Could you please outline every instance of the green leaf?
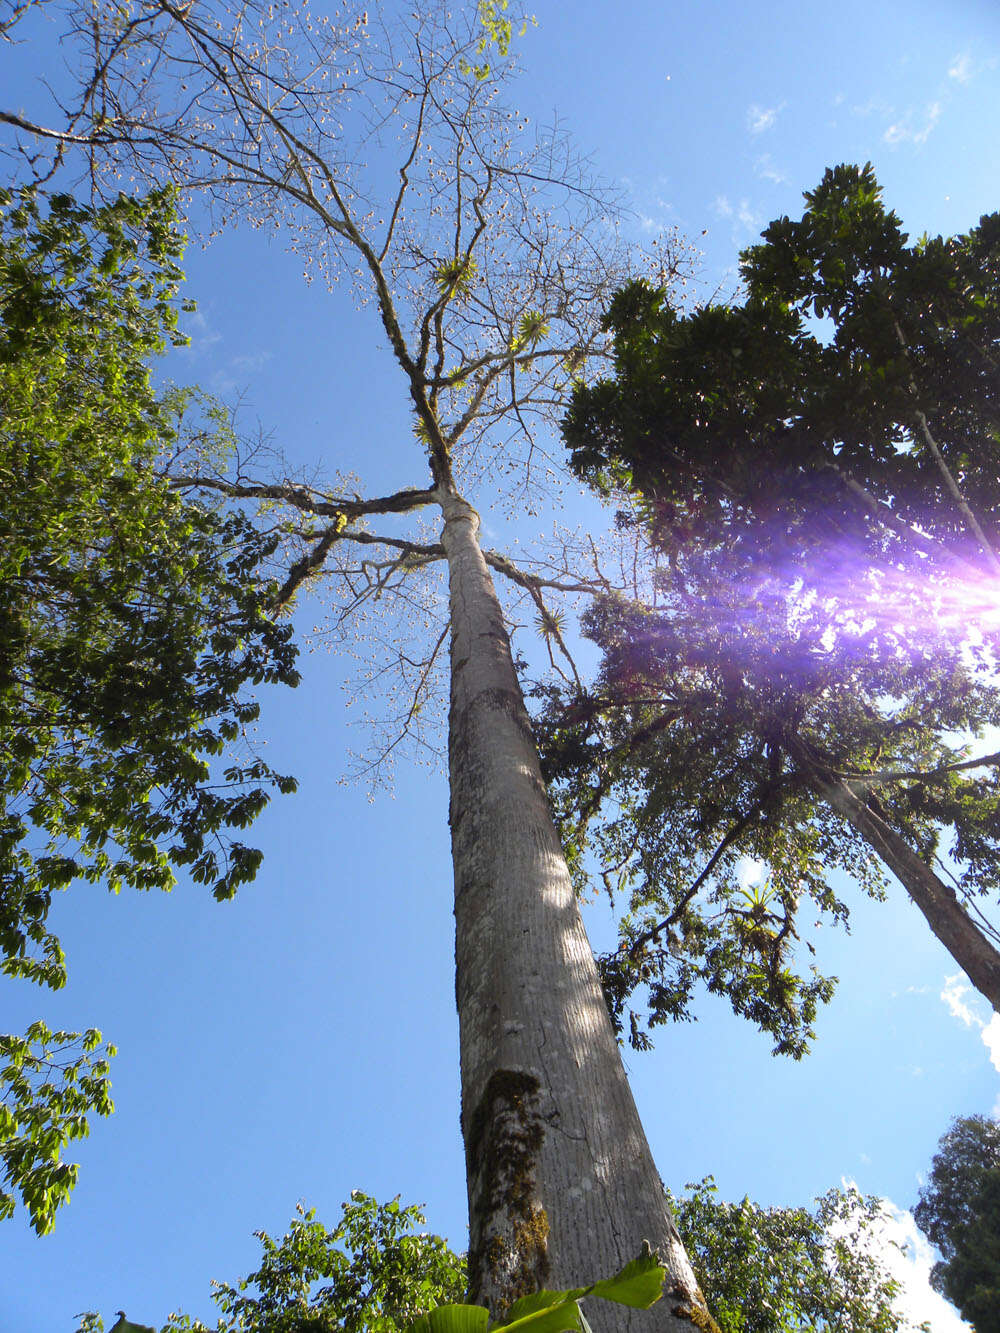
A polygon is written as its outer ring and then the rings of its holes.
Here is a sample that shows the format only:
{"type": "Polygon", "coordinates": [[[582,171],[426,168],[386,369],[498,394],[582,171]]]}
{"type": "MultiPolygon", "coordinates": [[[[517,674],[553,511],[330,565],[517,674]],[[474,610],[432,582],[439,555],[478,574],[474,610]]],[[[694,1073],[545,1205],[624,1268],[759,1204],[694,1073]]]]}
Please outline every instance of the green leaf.
{"type": "Polygon", "coordinates": [[[643,1309],[648,1308],[660,1298],[666,1276],[666,1270],[655,1253],[650,1250],[647,1244],[639,1257],[629,1262],[615,1277],[595,1283],[591,1294],[629,1307],[643,1309]]]}
{"type": "MultiPolygon", "coordinates": [[[[542,1307],[513,1318],[509,1316],[491,1327],[509,1329],[530,1329],[532,1333],[582,1333],[581,1312],[576,1299],[567,1299],[567,1293],[542,1291],[535,1295],[545,1298],[554,1298],[555,1303],[548,1301],[542,1307]]],[[[511,1313],[523,1304],[519,1300],[512,1309],[511,1313]]],[[[530,1302],[533,1298],[529,1296],[521,1300],[530,1302]]]]}
{"type": "Polygon", "coordinates": [[[489,1321],[488,1312],[485,1307],[465,1304],[439,1306],[409,1325],[408,1333],[486,1333],[489,1321]]]}
{"type": "Polygon", "coordinates": [[[578,1302],[585,1297],[594,1296],[634,1308],[649,1308],[661,1296],[666,1271],[645,1243],[643,1253],[636,1259],[630,1262],[615,1276],[586,1287],[559,1291],[546,1289],[524,1296],[514,1303],[503,1318],[490,1325],[490,1330],[528,1330],[532,1333],[586,1333],[587,1324],[578,1302]]]}
{"type": "Polygon", "coordinates": [[[493,1327],[503,1327],[511,1325],[524,1317],[576,1298],[585,1292],[586,1288],[574,1290],[553,1290],[543,1289],[520,1298],[511,1306],[504,1317],[496,1323],[493,1327]]]}

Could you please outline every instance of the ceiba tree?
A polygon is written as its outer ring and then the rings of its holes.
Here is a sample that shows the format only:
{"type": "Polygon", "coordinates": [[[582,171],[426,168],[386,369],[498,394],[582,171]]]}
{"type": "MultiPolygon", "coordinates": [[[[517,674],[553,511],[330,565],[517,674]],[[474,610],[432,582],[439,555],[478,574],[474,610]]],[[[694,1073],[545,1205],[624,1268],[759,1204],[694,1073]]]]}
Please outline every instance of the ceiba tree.
{"type": "MultiPolygon", "coordinates": [[[[0,971],[54,989],[66,982],[65,956],[47,920],[54,895],[80,879],[142,889],[170,887],[178,865],[225,898],[254,873],[260,854],[234,838],[267,802],[269,785],[291,786],[250,754],[219,772],[211,761],[258,712],[248,689],[257,682],[295,680],[290,630],[269,615],[269,576],[262,566],[275,543],[239,516],[188,502],[156,472],[162,453],[177,443],[176,411],[152,390],[149,362],[175,334],[181,246],[170,190],[87,208],[64,194],[45,199],[27,189],[0,192],[0,479],[0,971]]],[[[66,1142],[87,1133],[87,1115],[110,1113],[107,1054],[98,1031],[54,1032],[37,1022],[23,1035],[0,1035],[0,1217],[12,1214],[19,1195],[37,1231],[46,1232],[76,1179],[76,1166],[61,1159],[66,1142]]]]}
{"type": "MultiPolygon", "coordinates": [[[[278,599],[287,602],[308,578],[330,570],[353,605],[371,589],[404,597],[439,560],[447,564],[451,658],[449,744],[463,1124],[470,1208],[469,1295],[497,1312],[537,1286],[571,1287],[619,1269],[649,1240],[668,1269],[664,1299],[648,1313],[616,1311],[616,1326],[670,1330],[711,1323],[673,1224],[630,1091],[550,809],[491,568],[544,609],[547,586],[586,587],[585,581],[548,579],[482,547],[469,489],[500,473],[527,495],[544,445],[538,431],[603,339],[598,313],[627,274],[609,241],[606,198],[584,175],[560,135],[542,135],[528,148],[524,125],[498,102],[498,80],[484,68],[479,17],[432,4],[390,20],[382,8],[331,20],[287,4],[120,0],[63,6],[84,70],[78,90],[61,94],[69,115],[54,123],[28,109],[0,113],[25,158],[40,172],[47,145],[60,162],[82,152],[96,189],[122,173],[202,191],[221,220],[289,225],[292,246],[323,274],[345,268],[374,309],[413,412],[416,486],[363,499],[346,484],[322,485],[203,472],[179,479],[178,491],[283,507],[292,554],[278,599]],[[440,519],[439,541],[399,536],[400,520],[433,507],[440,519]],[[381,533],[370,527],[379,516],[393,516],[381,533]]],[[[430,681],[443,633],[416,667],[411,723],[430,681]]],[[[499,9],[491,5],[493,33],[505,41],[499,9]]]]}
{"type": "MultiPolygon", "coordinates": [[[[566,826],[580,838],[607,801],[613,806],[596,839],[611,879],[632,889],[618,950],[605,960],[605,983],[621,1022],[635,988],[647,987],[653,1023],[684,1013],[698,979],[774,1035],[777,1050],[799,1055],[807,1045],[817,1004],[830,996],[833,982],[795,957],[816,908],[842,922],[849,913],[828,879],[839,868],[879,897],[885,867],[899,879],[937,937],[991,1004],[1000,1009],[999,935],[981,906],[1000,889],[1000,758],[983,738],[1000,720],[997,678],[1000,503],[997,367],[1000,332],[1000,215],[991,215],[965,236],[910,242],[883,202],[871,167],[828,170],[799,220],[779,219],[742,258],[743,302],[680,312],[661,291],[639,281],[617,293],[606,320],[614,339],[614,377],[578,388],[564,426],[574,471],[604,492],[626,497],[619,522],[636,527],[650,544],[646,598],[607,598],[589,613],[588,631],[604,651],[602,674],[592,691],[553,700],[546,721],[549,773],[559,779],[566,826]],[[766,883],[747,889],[739,863],[744,856],[765,864],[766,883]]],[[[631,1017],[635,1044],[648,1042],[640,1007],[631,1017]]]]}

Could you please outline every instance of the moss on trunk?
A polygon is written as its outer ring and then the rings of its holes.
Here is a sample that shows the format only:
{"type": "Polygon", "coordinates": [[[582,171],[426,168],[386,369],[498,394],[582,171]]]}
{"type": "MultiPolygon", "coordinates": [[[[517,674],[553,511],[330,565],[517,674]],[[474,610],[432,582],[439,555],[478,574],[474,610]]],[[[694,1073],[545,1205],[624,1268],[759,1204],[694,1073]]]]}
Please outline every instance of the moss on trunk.
{"type": "Polygon", "coordinates": [[[490,1219],[487,1229],[470,1247],[468,1262],[470,1292],[490,1291],[493,1295],[494,1315],[498,1315],[520,1297],[542,1288],[549,1273],[547,1213],[537,1198],[536,1163],[544,1141],[545,1126],[538,1107],[539,1081],[526,1071],[504,1069],[495,1071],[470,1119],[466,1135],[468,1167],[479,1205],[473,1214],[490,1219]]]}

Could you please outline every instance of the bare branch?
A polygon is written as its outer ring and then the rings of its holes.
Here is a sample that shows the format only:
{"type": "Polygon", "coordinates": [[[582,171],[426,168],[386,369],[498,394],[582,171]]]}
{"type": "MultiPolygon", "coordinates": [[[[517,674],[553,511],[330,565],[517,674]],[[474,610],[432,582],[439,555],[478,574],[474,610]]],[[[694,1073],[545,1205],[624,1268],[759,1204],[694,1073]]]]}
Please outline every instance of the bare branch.
{"type": "Polygon", "coordinates": [[[303,582],[323,566],[331,547],[343,530],[344,520],[342,515],[338,515],[325,530],[319,540],[312,549],[291,566],[286,579],[271,603],[272,610],[277,612],[286,608],[303,582]]]}
{"type": "Polygon", "coordinates": [[[488,564],[511,581],[531,592],[546,589],[567,593],[591,594],[610,591],[610,585],[601,580],[589,581],[544,578],[524,570],[518,566],[508,557],[496,551],[486,550],[483,554],[488,564]]]}
{"type": "Polygon", "coordinates": [[[186,475],[169,478],[171,486],[179,490],[206,489],[218,491],[232,498],[271,500],[284,502],[304,512],[333,517],[340,516],[351,519],[368,514],[401,513],[418,509],[435,502],[437,496],[435,491],[414,489],[401,491],[389,496],[368,499],[326,496],[293,482],[244,484],[206,475],[186,475]]]}
{"type": "Polygon", "coordinates": [[[829,770],[831,774],[846,781],[852,786],[867,786],[900,781],[932,781],[937,777],[953,772],[984,767],[995,767],[1000,765],[1000,752],[995,752],[978,758],[961,761],[924,770],[888,770],[869,773],[850,771],[829,770]]]}

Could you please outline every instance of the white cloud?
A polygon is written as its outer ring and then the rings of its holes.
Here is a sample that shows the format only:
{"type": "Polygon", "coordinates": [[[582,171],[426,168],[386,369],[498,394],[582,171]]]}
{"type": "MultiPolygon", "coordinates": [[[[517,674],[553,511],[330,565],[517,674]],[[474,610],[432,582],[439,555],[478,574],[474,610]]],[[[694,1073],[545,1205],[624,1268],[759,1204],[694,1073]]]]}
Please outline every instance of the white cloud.
{"type": "Polygon", "coordinates": [[[962,84],[969,82],[973,76],[972,58],[968,53],[962,53],[954,58],[948,70],[948,77],[962,84]]]}
{"type": "Polygon", "coordinates": [[[928,104],[922,120],[916,128],[913,113],[908,113],[903,119],[892,122],[883,135],[883,140],[892,147],[905,142],[921,145],[926,142],[941,116],[942,102],[936,101],[928,104]]]}
{"type": "Polygon", "coordinates": [[[223,367],[215,371],[209,381],[212,391],[220,397],[227,398],[246,390],[248,380],[259,373],[272,357],[271,351],[262,351],[240,354],[229,358],[223,367]]]}
{"type": "Polygon", "coordinates": [[[675,207],[668,196],[672,188],[669,178],[661,175],[653,182],[651,190],[648,182],[644,182],[639,187],[631,177],[623,177],[622,182],[628,193],[632,215],[638,227],[647,234],[658,234],[666,231],[670,225],[671,217],[675,212],[675,207]]]}
{"type": "Polygon", "coordinates": [[[924,142],[940,118],[943,108],[941,102],[935,101],[927,106],[925,128],[915,136],[915,141],[920,142],[924,142]]]}
{"type": "Polygon", "coordinates": [[[181,349],[191,354],[203,353],[221,341],[221,334],[211,327],[203,313],[199,309],[186,314],[182,320],[181,328],[190,341],[181,349]]]}
{"type": "Polygon", "coordinates": [[[751,134],[755,135],[767,131],[773,127],[779,113],[786,104],[782,103],[777,106],[765,108],[755,104],[751,105],[747,113],[747,124],[751,134]]]}
{"type": "MultiPolygon", "coordinates": [[[[755,229],[759,227],[760,220],[758,215],[751,209],[748,199],[742,197],[736,205],[726,195],[718,195],[713,202],[712,208],[718,217],[732,219],[746,229],[755,229]]],[[[738,233],[738,228],[734,228],[734,235],[738,233]]]]}
{"type": "Polygon", "coordinates": [[[930,1286],[930,1271],[935,1259],[933,1250],[916,1225],[911,1213],[898,1207],[891,1200],[883,1199],[884,1219],[881,1226],[883,1244],[879,1251],[886,1266],[901,1285],[901,1290],[895,1302],[897,1310],[918,1327],[925,1320],[935,1333],[970,1333],[970,1328],[946,1300],[930,1286]]]}
{"type": "Polygon", "coordinates": [[[759,226],[760,220],[759,215],[755,213],[750,209],[748,201],[742,198],[737,213],[737,220],[745,227],[756,230],[759,226]]]}
{"type": "Polygon", "coordinates": [[[1000,1073],[1000,1014],[994,1013],[983,1029],[981,1034],[982,1040],[989,1053],[991,1062],[996,1070],[1000,1073]]]}
{"type": "Polygon", "coordinates": [[[967,1002],[967,996],[978,1004],[982,998],[970,986],[964,972],[946,977],[940,997],[947,1007],[950,1013],[967,1027],[978,1030],[982,1041],[987,1050],[994,1069],[1000,1072],[1000,1014],[992,1011],[989,1020],[983,1019],[967,1002]]]}
{"type": "Polygon", "coordinates": [[[885,101],[874,96],[865,103],[852,105],[851,113],[859,117],[867,117],[874,114],[885,115],[893,114],[892,109],[885,101]]]}
{"type": "Polygon", "coordinates": [[[759,883],[763,880],[767,867],[766,863],[743,855],[736,863],[736,876],[741,887],[746,888],[759,883]]]}
{"type": "Polygon", "coordinates": [[[253,353],[238,355],[231,359],[230,364],[234,370],[241,371],[259,372],[272,357],[272,352],[268,350],[253,353]]]}
{"type": "Polygon", "coordinates": [[[763,154],[755,160],[754,167],[756,174],[762,178],[777,184],[782,184],[788,181],[787,175],[774,165],[770,154],[763,154]]]}
{"type": "Polygon", "coordinates": [[[966,1027],[983,1026],[982,1021],[965,1002],[965,997],[973,993],[963,972],[946,977],[940,997],[947,1007],[952,1016],[960,1020],[966,1027]]]}
{"type": "MultiPolygon", "coordinates": [[[[925,1323],[936,1333],[971,1333],[970,1329],[954,1309],[930,1284],[930,1272],[936,1257],[932,1247],[917,1227],[911,1212],[899,1207],[890,1199],[883,1197],[880,1201],[882,1210],[880,1218],[865,1231],[869,1250],[884,1266],[900,1286],[894,1305],[897,1313],[905,1318],[904,1328],[915,1329],[925,1323]]],[[[854,1230],[851,1220],[847,1220],[831,1229],[831,1236],[851,1235],[854,1230]]],[[[856,1187],[854,1182],[845,1180],[841,1182],[844,1188],[856,1187]]]]}

